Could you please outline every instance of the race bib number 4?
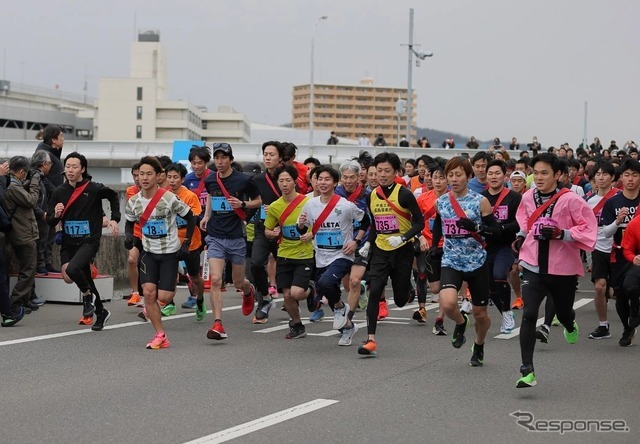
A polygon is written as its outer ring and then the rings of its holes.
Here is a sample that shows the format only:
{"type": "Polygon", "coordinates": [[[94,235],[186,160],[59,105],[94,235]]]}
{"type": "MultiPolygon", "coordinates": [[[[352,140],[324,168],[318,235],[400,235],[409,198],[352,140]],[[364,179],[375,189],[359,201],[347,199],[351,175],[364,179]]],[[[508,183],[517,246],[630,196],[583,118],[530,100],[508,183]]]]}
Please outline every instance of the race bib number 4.
{"type": "Polygon", "coordinates": [[[466,230],[458,227],[456,224],[458,218],[446,218],[442,220],[442,222],[444,235],[449,238],[462,238],[469,237],[470,233],[466,230]]]}
{"type": "Polygon", "coordinates": [[[549,227],[556,228],[558,225],[557,221],[552,218],[546,217],[539,217],[534,224],[532,228],[534,239],[540,240],[541,234],[541,229],[545,227],[549,227]]]}
{"type": "Polygon", "coordinates": [[[378,215],[374,217],[376,228],[376,232],[384,234],[399,233],[399,226],[397,217],[393,215],[386,215],[382,216],[378,215]]]}
{"type": "Polygon", "coordinates": [[[167,236],[167,226],[164,220],[148,220],[144,227],[142,227],[142,232],[146,237],[151,238],[161,238],[167,236]]]}
{"type": "Polygon", "coordinates": [[[66,235],[73,237],[79,237],[88,236],[90,233],[89,221],[85,220],[81,221],[64,221],[64,231],[66,235]]]}
{"type": "Polygon", "coordinates": [[[341,249],[343,246],[343,242],[342,233],[339,231],[319,231],[315,236],[317,248],[328,249],[341,249]]]}
{"type": "Polygon", "coordinates": [[[226,198],[222,196],[211,197],[211,205],[212,211],[219,212],[225,212],[232,211],[232,208],[230,204],[226,198]]]}

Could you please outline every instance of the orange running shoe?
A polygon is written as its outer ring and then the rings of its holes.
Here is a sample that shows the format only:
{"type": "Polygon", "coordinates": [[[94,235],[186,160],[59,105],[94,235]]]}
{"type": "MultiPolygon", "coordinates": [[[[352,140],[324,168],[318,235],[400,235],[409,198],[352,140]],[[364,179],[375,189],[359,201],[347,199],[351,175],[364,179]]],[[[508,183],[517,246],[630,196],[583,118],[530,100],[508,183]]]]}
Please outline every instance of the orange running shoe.
{"type": "Polygon", "coordinates": [[[518,310],[523,308],[524,304],[522,297],[517,297],[514,301],[512,306],[512,310],[518,310]]]}
{"type": "Polygon", "coordinates": [[[166,348],[170,346],[170,343],[167,338],[165,333],[164,332],[162,333],[156,333],[152,340],[146,345],[147,350],[148,349],[155,349],[166,348]]]}
{"type": "Polygon", "coordinates": [[[97,267],[94,263],[90,263],[90,268],[91,278],[95,280],[99,273],[97,267]]]}
{"type": "Polygon", "coordinates": [[[142,298],[138,292],[137,291],[131,293],[131,297],[129,299],[127,303],[128,306],[136,306],[142,302],[142,298]]]}
{"type": "Polygon", "coordinates": [[[93,316],[83,316],[79,321],[79,325],[92,325],[93,323],[93,316]]]}
{"type": "Polygon", "coordinates": [[[363,343],[358,349],[358,354],[362,355],[371,356],[376,356],[377,354],[377,345],[375,341],[370,339],[369,339],[363,343]]]}
{"type": "Polygon", "coordinates": [[[389,316],[388,308],[387,305],[386,300],[382,299],[379,303],[379,311],[378,320],[381,320],[389,316]]]}

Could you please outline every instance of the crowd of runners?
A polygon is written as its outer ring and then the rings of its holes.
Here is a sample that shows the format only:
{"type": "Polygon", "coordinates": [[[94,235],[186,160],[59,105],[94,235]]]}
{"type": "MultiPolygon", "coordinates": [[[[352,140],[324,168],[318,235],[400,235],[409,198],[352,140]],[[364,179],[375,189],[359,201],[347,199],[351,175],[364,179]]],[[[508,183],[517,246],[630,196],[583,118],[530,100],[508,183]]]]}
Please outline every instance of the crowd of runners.
{"type": "MultiPolygon", "coordinates": [[[[377,322],[388,316],[387,297],[399,308],[418,300],[412,319],[427,325],[427,303],[438,303],[432,331],[436,336],[450,336],[453,347],[459,349],[466,343],[472,317],[475,331],[469,364],[477,368],[484,364],[486,336],[493,317],[499,319],[501,333],[510,334],[516,327],[514,310],[522,310],[520,330],[521,365],[517,388],[536,386],[533,357],[536,341],[549,342],[549,325],[560,323],[567,343],[575,344],[580,334],[573,307],[579,277],[590,271],[594,287],[598,322],[589,339],[610,339],[612,332],[607,315],[607,302],[612,298],[622,326],[619,345],[631,346],[640,319],[640,221],[634,219],[640,199],[640,164],[635,155],[612,158],[587,153],[579,159],[553,149],[514,161],[486,150],[445,159],[424,155],[403,161],[394,152],[383,152],[373,157],[364,151],[335,168],[312,158],[297,162],[295,144],[268,140],[261,147],[264,165],[235,163],[231,144],[225,143],[192,147],[187,158],[192,171],[166,157],[145,156],[131,168],[134,184],[126,192],[124,244],[128,251],[128,268],[132,291],[127,305],[141,308],[139,318],[152,324],[155,334],[145,347],[156,350],[171,345],[161,319],[177,313],[174,297],[179,274],[187,276],[190,295],[181,308],[194,311],[197,322],[205,320],[210,306],[214,319],[205,336],[214,341],[229,337],[223,325],[223,295],[229,282],[242,294],[242,315],[251,316],[253,324],[265,324],[277,306],[274,299],[281,293],[290,320],[286,340],[306,337],[304,318],[316,323],[329,311],[333,313],[333,329],[340,331],[339,346],[350,346],[359,328],[353,316],[366,317],[367,331],[356,353],[373,357],[379,352],[377,322]],[[536,327],[539,309],[545,299],[543,325],[536,327]],[[211,290],[206,302],[204,275],[211,290]],[[445,317],[453,322],[447,332],[445,317]]],[[[74,151],[61,162],[66,180],[51,193],[43,220],[51,227],[60,227],[62,275],[68,283],[75,283],[83,294],[82,323],[101,331],[111,316],[94,285],[91,265],[98,251],[103,226],[110,226],[117,235],[120,212],[116,191],[91,181],[86,157],[74,151]],[[109,199],[112,213],[106,219],[101,200],[109,199]]],[[[12,158],[5,174],[12,181],[2,201],[9,212],[20,205],[12,201],[12,187],[24,188],[25,161],[12,158]]],[[[13,297],[2,304],[3,325],[11,326],[21,318],[20,300],[13,297]]]]}

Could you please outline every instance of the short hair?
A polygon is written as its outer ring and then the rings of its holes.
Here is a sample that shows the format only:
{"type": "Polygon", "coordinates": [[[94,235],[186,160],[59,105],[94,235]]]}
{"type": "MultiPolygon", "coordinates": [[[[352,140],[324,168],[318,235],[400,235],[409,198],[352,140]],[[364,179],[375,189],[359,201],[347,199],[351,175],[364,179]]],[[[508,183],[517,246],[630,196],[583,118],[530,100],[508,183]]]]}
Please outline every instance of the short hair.
{"type": "Polygon", "coordinates": [[[183,178],[187,175],[187,170],[185,166],[181,163],[172,163],[165,168],[165,172],[168,174],[170,171],[174,171],[178,173],[182,179],[183,178]]]}
{"type": "Polygon", "coordinates": [[[503,174],[506,174],[507,166],[505,162],[501,160],[497,159],[498,160],[493,160],[487,164],[487,172],[491,167],[495,166],[498,166],[501,170],[503,174]]]}
{"type": "Polygon", "coordinates": [[[392,168],[398,172],[401,168],[401,162],[399,157],[397,154],[390,152],[382,152],[375,156],[374,160],[373,165],[377,167],[381,163],[387,162],[391,164],[392,168]]]}
{"type": "Polygon", "coordinates": [[[78,159],[80,161],[81,167],[85,169],[85,176],[88,175],[88,164],[87,160],[85,156],[79,153],[74,151],[66,156],[64,161],[64,165],[66,165],[67,160],[68,160],[72,158],[78,159]]]}
{"type": "Polygon", "coordinates": [[[321,163],[318,158],[312,157],[308,157],[308,158],[304,160],[303,164],[308,165],[306,164],[311,163],[315,166],[320,166],[321,164],[321,163]]]}
{"type": "Polygon", "coordinates": [[[445,169],[446,161],[441,158],[437,158],[427,165],[427,168],[430,174],[432,175],[437,172],[440,172],[441,174],[446,176],[445,173],[445,169]]]}
{"type": "Polygon", "coordinates": [[[173,162],[172,159],[168,156],[164,155],[160,155],[162,156],[157,156],[157,158],[161,165],[164,171],[170,164],[174,163],[173,162]]]}
{"type": "MultiPolygon", "coordinates": [[[[448,176],[449,172],[457,168],[462,168],[468,178],[473,177],[473,170],[471,164],[468,159],[464,158],[461,156],[455,156],[448,160],[445,166],[445,176],[448,176]]],[[[483,152],[483,154],[487,154],[483,152]]]]}
{"type": "Polygon", "coordinates": [[[404,161],[404,165],[408,164],[407,163],[412,165],[414,168],[417,167],[417,160],[415,159],[409,158],[404,161]]]}
{"type": "Polygon", "coordinates": [[[285,165],[277,168],[274,173],[277,180],[281,174],[286,172],[287,173],[291,176],[294,181],[296,181],[298,177],[298,173],[297,168],[291,165],[285,165]]]}
{"type": "Polygon", "coordinates": [[[568,174],[569,166],[568,159],[564,158],[559,158],[560,170],[562,174],[568,174]]]}
{"type": "Polygon", "coordinates": [[[139,162],[135,162],[132,166],[131,169],[131,173],[133,173],[133,171],[138,170],[139,170],[140,164],[139,162]]]}
{"type": "Polygon", "coordinates": [[[24,156],[13,156],[9,161],[9,167],[10,171],[14,173],[18,172],[22,170],[29,171],[29,160],[24,156]]]}
{"type": "Polygon", "coordinates": [[[616,170],[612,163],[608,161],[604,160],[598,160],[591,170],[589,176],[589,180],[593,179],[598,171],[602,170],[603,173],[609,174],[612,178],[616,179],[616,170]]]}
{"type": "Polygon", "coordinates": [[[282,160],[285,156],[285,151],[282,143],[278,141],[267,141],[262,144],[262,152],[263,154],[267,146],[274,146],[277,150],[279,156],[282,160]]]}
{"type": "Polygon", "coordinates": [[[632,158],[628,158],[620,165],[619,170],[620,174],[628,170],[632,170],[631,171],[640,173],[640,161],[637,160],[632,158]]]}
{"type": "Polygon", "coordinates": [[[574,168],[578,170],[579,170],[581,165],[579,161],[577,159],[573,158],[568,158],[566,162],[567,162],[569,168],[574,168]]]}
{"type": "Polygon", "coordinates": [[[434,160],[431,156],[424,154],[423,154],[416,159],[416,166],[421,161],[426,165],[428,165],[434,162],[434,160]]]}
{"type": "Polygon", "coordinates": [[[529,159],[530,158],[525,157],[521,157],[517,159],[515,163],[518,164],[523,164],[526,166],[524,167],[529,167],[530,164],[529,159]]]}
{"type": "Polygon", "coordinates": [[[561,163],[559,158],[554,154],[548,152],[538,153],[532,160],[531,163],[532,168],[536,166],[534,165],[539,162],[543,162],[550,165],[554,174],[561,171],[561,163]]]}
{"type": "Polygon", "coordinates": [[[628,151],[628,154],[634,153],[638,153],[638,148],[634,147],[630,147],[628,151]]]}
{"type": "Polygon", "coordinates": [[[208,164],[211,160],[211,152],[209,147],[205,145],[201,146],[193,145],[189,152],[188,159],[191,163],[196,157],[208,164]]]}
{"type": "Polygon", "coordinates": [[[153,156],[144,156],[146,157],[142,157],[139,163],[139,168],[140,168],[144,165],[148,165],[152,167],[156,174],[159,174],[163,172],[163,168],[160,162],[157,157],[153,156]]]}
{"type": "Polygon", "coordinates": [[[321,167],[322,166],[317,166],[313,168],[312,168],[310,172],[309,173],[309,177],[311,178],[315,176],[317,177],[319,167],[320,169],[321,167]]]}
{"type": "Polygon", "coordinates": [[[317,176],[319,177],[319,175],[323,173],[328,173],[332,178],[335,183],[338,183],[340,179],[340,175],[338,171],[334,168],[328,165],[324,165],[314,168],[316,171],[317,176]]]}
{"type": "Polygon", "coordinates": [[[48,152],[44,150],[36,150],[31,159],[30,163],[30,167],[36,169],[40,167],[46,163],[51,162],[51,158],[48,152]]]}
{"type": "Polygon", "coordinates": [[[51,145],[53,139],[57,138],[62,132],[62,128],[58,125],[54,124],[49,124],[51,125],[47,125],[44,129],[43,136],[43,142],[48,145],[51,145]]]}
{"type": "Polygon", "coordinates": [[[295,157],[297,152],[297,147],[294,143],[288,142],[282,142],[283,150],[283,154],[282,159],[285,160],[289,160],[295,157]]]}
{"type": "Polygon", "coordinates": [[[373,164],[373,158],[369,152],[365,150],[361,150],[358,156],[357,157],[353,157],[352,160],[355,160],[359,162],[365,169],[366,169],[370,168],[368,167],[373,164]]]}
{"type": "Polygon", "coordinates": [[[470,163],[472,165],[481,160],[486,160],[487,162],[491,161],[491,156],[485,151],[478,151],[472,158],[470,163]]]}
{"type": "Polygon", "coordinates": [[[342,163],[339,167],[339,169],[340,173],[344,173],[346,170],[350,169],[357,175],[359,175],[361,169],[360,165],[357,161],[353,160],[349,160],[342,162],[342,163]]]}

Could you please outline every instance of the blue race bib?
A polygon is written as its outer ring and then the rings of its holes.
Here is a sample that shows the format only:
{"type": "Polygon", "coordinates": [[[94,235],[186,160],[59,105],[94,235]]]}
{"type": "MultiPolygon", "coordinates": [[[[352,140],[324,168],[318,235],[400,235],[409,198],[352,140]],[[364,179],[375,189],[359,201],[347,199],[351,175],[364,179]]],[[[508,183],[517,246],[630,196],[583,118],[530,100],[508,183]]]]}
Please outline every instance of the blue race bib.
{"type": "Polygon", "coordinates": [[[281,228],[281,231],[283,238],[290,240],[299,240],[300,236],[295,224],[291,225],[286,225],[281,228]]]}
{"type": "Polygon", "coordinates": [[[316,233],[315,237],[318,248],[329,249],[341,249],[343,246],[343,240],[341,231],[330,231],[320,231],[316,233]]]}
{"type": "Polygon", "coordinates": [[[211,198],[211,205],[212,211],[219,212],[227,212],[233,210],[230,204],[227,199],[223,196],[216,196],[211,198]]]}
{"type": "Polygon", "coordinates": [[[167,236],[167,227],[165,221],[162,219],[158,220],[148,220],[144,227],[142,227],[142,232],[146,237],[151,238],[159,238],[167,236]]]}
{"type": "Polygon", "coordinates": [[[64,221],[64,233],[72,237],[81,237],[90,235],[90,229],[88,220],[84,220],[80,221],[64,221]]]}
{"type": "Polygon", "coordinates": [[[181,216],[177,215],[176,220],[176,224],[179,229],[182,228],[186,228],[187,224],[187,221],[183,218],[181,216]]]}

